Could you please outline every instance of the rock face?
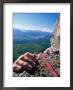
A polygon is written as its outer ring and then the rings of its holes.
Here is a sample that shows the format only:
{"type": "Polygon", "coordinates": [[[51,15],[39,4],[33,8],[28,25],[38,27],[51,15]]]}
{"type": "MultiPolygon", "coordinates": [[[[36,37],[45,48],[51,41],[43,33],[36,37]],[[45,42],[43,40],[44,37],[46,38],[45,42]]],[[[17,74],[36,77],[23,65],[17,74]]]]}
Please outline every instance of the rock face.
{"type": "Polygon", "coordinates": [[[58,17],[58,20],[57,20],[55,29],[51,40],[51,46],[56,48],[56,50],[60,50],[60,17],[58,17]]]}
{"type": "Polygon", "coordinates": [[[44,54],[42,53],[41,55],[43,56],[40,58],[39,57],[40,54],[36,54],[35,53],[36,59],[36,61],[37,59],[39,63],[36,68],[35,66],[32,71],[27,71],[23,70],[22,72],[18,73],[13,72],[13,76],[16,77],[55,77],[53,76],[59,77],[60,75],[60,18],[58,18],[56,25],[56,27],[53,34],[51,41],[51,47],[55,48],[56,50],[56,51],[50,54],[46,53],[44,54]],[[46,55],[46,59],[45,57],[46,55]]]}

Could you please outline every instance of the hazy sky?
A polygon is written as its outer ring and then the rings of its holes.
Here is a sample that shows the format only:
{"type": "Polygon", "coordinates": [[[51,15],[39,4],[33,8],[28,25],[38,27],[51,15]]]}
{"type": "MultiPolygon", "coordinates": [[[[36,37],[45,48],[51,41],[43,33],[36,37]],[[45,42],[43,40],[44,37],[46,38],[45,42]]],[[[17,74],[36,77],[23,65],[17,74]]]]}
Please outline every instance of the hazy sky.
{"type": "Polygon", "coordinates": [[[13,13],[13,28],[17,28],[23,30],[36,30],[47,31],[52,32],[53,31],[55,27],[55,23],[59,14],[60,13],[13,13]]]}

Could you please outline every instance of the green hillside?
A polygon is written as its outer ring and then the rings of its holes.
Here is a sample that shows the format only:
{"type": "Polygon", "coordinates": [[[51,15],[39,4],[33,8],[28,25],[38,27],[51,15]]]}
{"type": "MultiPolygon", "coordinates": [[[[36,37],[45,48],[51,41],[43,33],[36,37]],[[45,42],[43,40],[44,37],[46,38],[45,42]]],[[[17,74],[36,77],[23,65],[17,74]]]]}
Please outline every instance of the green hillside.
{"type": "Polygon", "coordinates": [[[50,47],[50,39],[49,41],[47,40],[48,41],[45,40],[43,41],[38,42],[40,41],[36,42],[34,42],[23,44],[19,43],[21,44],[17,44],[13,43],[13,61],[15,61],[18,57],[26,52],[36,53],[36,54],[40,52],[43,52],[46,48],[50,47]]]}

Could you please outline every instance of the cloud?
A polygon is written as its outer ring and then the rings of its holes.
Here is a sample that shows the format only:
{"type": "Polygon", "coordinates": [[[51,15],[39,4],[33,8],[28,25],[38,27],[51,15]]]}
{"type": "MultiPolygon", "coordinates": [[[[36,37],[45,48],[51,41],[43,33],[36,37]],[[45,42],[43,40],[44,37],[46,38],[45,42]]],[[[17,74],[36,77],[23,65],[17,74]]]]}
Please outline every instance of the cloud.
{"type": "Polygon", "coordinates": [[[48,27],[42,27],[32,26],[34,27],[26,26],[28,27],[22,26],[14,26],[14,28],[19,29],[22,31],[26,31],[30,30],[34,31],[38,30],[37,31],[47,32],[51,32],[49,33],[53,32],[53,29],[51,29],[48,27]]]}
{"type": "Polygon", "coordinates": [[[53,32],[53,30],[49,28],[45,27],[40,29],[42,30],[41,31],[49,32],[53,32]]]}

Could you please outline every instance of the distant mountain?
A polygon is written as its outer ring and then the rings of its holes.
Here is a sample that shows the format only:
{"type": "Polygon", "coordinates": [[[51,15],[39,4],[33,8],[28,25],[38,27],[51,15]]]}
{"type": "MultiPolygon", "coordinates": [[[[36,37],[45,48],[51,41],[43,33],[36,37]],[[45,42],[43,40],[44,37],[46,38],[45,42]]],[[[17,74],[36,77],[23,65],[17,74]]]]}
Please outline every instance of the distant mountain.
{"type": "Polygon", "coordinates": [[[13,39],[16,40],[36,40],[40,39],[49,38],[52,34],[53,33],[39,31],[37,30],[34,31],[30,30],[26,30],[22,31],[18,29],[13,29],[13,39]]]}

